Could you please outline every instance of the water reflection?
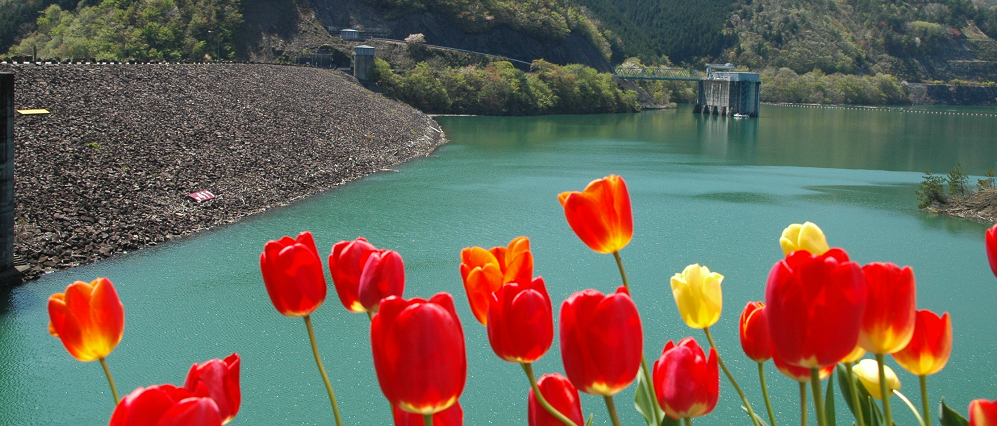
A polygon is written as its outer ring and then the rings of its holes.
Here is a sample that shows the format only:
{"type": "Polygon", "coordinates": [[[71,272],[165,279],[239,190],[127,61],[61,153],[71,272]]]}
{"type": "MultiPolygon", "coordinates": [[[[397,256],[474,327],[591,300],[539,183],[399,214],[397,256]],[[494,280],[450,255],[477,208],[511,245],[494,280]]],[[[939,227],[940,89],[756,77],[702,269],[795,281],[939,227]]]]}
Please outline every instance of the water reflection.
{"type": "Polygon", "coordinates": [[[732,117],[712,115],[694,114],[696,118],[698,140],[702,143],[702,154],[717,157],[733,157],[748,162],[754,160],[758,141],[758,119],[752,118],[736,119],[732,117]]]}

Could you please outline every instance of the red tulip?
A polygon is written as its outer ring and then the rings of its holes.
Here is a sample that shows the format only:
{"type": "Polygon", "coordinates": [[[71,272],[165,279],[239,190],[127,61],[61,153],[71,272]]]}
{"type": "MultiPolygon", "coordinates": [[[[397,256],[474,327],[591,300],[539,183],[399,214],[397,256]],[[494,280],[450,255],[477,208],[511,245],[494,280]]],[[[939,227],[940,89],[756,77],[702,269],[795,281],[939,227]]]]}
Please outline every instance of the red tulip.
{"type": "Polygon", "coordinates": [[[969,407],[969,426],[992,426],[997,425],[997,400],[992,402],[985,399],[978,399],[971,401],[969,407]]]}
{"type": "Polygon", "coordinates": [[[222,425],[222,417],[214,400],[206,397],[196,397],[190,391],[167,384],[143,388],[139,388],[123,398],[116,407],[109,422],[109,426],[218,426],[222,425]]]}
{"type": "Polygon", "coordinates": [[[464,388],[466,377],[466,361],[464,335],[451,296],[447,293],[439,293],[427,301],[416,298],[408,300],[392,296],[381,301],[380,307],[371,324],[371,336],[374,365],[382,391],[391,404],[405,411],[420,414],[432,414],[445,410],[456,402],[464,388]]]}
{"type": "Polygon", "coordinates": [[[988,230],[985,235],[986,251],[988,259],[992,272],[997,276],[997,224],[996,224],[988,230]]]}
{"type": "Polygon", "coordinates": [[[530,284],[520,283],[506,284],[492,295],[488,311],[487,329],[490,343],[496,354],[506,361],[520,363],[531,363],[540,359],[550,348],[553,338],[552,306],[542,278],[537,276],[530,284]]]}
{"type": "Polygon", "coordinates": [[[223,360],[216,359],[210,360],[202,364],[195,364],[191,367],[183,387],[198,397],[209,397],[215,402],[223,423],[228,423],[238,412],[241,401],[241,394],[239,380],[240,356],[234,353],[223,360]]]}
{"type": "Polygon", "coordinates": [[[341,302],[350,312],[366,312],[359,299],[359,293],[360,279],[369,253],[378,250],[364,238],[360,237],[353,241],[340,241],[333,246],[332,252],[328,258],[328,264],[336,290],[341,302]]]}
{"type": "MultiPolygon", "coordinates": [[[[802,383],[809,383],[811,379],[811,372],[809,368],[790,365],[781,359],[775,351],[773,350],[772,357],[773,362],[779,371],[788,377],[802,383]]],[[[819,369],[819,378],[822,380],[828,377],[835,368],[835,363],[821,368],[819,369]]]]}
{"type": "Polygon", "coordinates": [[[905,348],[892,354],[894,358],[900,366],[913,374],[921,376],[935,374],[943,368],[949,359],[952,348],[952,327],[951,320],[947,312],[940,317],[929,310],[919,310],[916,314],[916,318],[913,336],[905,348]]]}
{"type": "Polygon", "coordinates": [[[324,302],[327,290],[323,270],[314,241],[310,232],[305,231],[299,234],[296,240],[286,236],[278,241],[268,241],[260,258],[261,270],[268,294],[276,309],[285,316],[298,317],[309,315],[324,302]]]}
{"type": "MultiPolygon", "coordinates": [[[[537,384],[546,401],[556,410],[579,426],[584,424],[584,419],[578,392],[568,379],[557,373],[543,375],[538,381],[537,384]]],[[[536,397],[532,387],[528,395],[528,426],[564,426],[561,422],[545,410],[536,397]]]]}
{"type": "Polygon", "coordinates": [[[630,200],[625,181],[619,176],[611,175],[604,178],[593,181],[581,192],[574,191],[561,193],[558,198],[565,211],[566,218],[571,228],[585,244],[593,250],[600,253],[614,253],[626,246],[632,238],[633,224],[630,200]]]}
{"type": "Polygon", "coordinates": [[[840,249],[834,248],[822,255],[817,256],[803,250],[795,252],[775,264],[769,275],[766,291],[766,316],[773,349],[787,364],[809,368],[821,367],[834,364],[854,350],[858,340],[862,316],[866,302],[866,283],[861,269],[856,263],[849,261],[847,253],[840,249]]]}
{"type": "Polygon", "coordinates": [[[914,330],[915,322],[915,279],[911,267],[900,268],[892,263],[870,263],[862,268],[867,284],[866,288],[867,298],[860,331],[859,345],[872,354],[890,354],[903,349],[909,342],[914,330]]]}
{"type": "Polygon", "coordinates": [[[106,278],[99,278],[90,283],[76,281],[68,286],[65,293],[55,293],[48,299],[48,309],[50,318],[49,331],[52,335],[59,338],[72,356],[81,361],[87,362],[104,358],[112,352],[123,336],[124,320],[123,306],[111,282],[106,278]]]}
{"type": "Polygon", "coordinates": [[[719,395],[719,373],[716,350],[711,347],[708,359],[702,349],[693,338],[687,337],[676,345],[671,341],[667,342],[660,358],[653,365],[653,381],[658,403],[665,413],[675,419],[693,418],[708,414],[715,408],[719,395]]]}
{"type": "MultiPolygon", "coordinates": [[[[463,412],[459,401],[448,408],[433,415],[433,426],[463,426],[463,412]]],[[[424,426],[424,421],[423,415],[407,412],[402,410],[397,407],[393,407],[394,426],[424,426]]]]}
{"type": "Polygon", "coordinates": [[[380,301],[389,296],[402,296],[405,282],[404,265],[401,255],[391,250],[378,250],[368,254],[359,283],[359,300],[365,311],[376,311],[380,301]]]}
{"type": "Polygon", "coordinates": [[[757,362],[764,362],[772,357],[772,348],[765,311],[765,305],[760,302],[749,302],[744,309],[740,318],[740,342],[743,350],[748,357],[757,362]]]}
{"type": "Polygon", "coordinates": [[[504,284],[515,282],[522,283],[528,283],[532,282],[533,264],[533,258],[530,250],[529,239],[525,237],[517,237],[511,241],[508,247],[494,247],[489,250],[478,247],[464,248],[461,253],[461,265],[460,269],[463,282],[473,314],[480,323],[487,325],[488,305],[491,299],[491,295],[504,284]]]}
{"type": "Polygon", "coordinates": [[[560,343],[562,359],[566,374],[576,388],[586,393],[610,396],[624,389],[634,381],[639,368],[643,348],[641,323],[636,306],[625,289],[621,286],[617,292],[607,295],[591,289],[574,293],[562,305],[560,315],[560,343]]]}

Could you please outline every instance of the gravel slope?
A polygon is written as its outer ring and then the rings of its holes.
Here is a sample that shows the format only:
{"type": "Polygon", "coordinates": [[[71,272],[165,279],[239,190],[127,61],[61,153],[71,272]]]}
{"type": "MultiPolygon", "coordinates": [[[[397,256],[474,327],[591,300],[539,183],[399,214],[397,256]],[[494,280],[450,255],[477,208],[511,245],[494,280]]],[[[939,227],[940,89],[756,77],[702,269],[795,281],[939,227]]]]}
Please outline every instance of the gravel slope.
{"type": "Polygon", "coordinates": [[[144,64],[120,65],[0,65],[0,72],[15,72],[15,108],[47,108],[52,114],[15,117],[16,254],[31,266],[25,278],[32,279],[48,271],[83,264],[235,220],[335,186],[432,151],[446,140],[437,123],[423,113],[363,89],[349,76],[336,71],[290,66],[241,64],[220,65],[144,64]],[[189,192],[209,190],[218,198],[198,204],[186,196],[189,192]]]}

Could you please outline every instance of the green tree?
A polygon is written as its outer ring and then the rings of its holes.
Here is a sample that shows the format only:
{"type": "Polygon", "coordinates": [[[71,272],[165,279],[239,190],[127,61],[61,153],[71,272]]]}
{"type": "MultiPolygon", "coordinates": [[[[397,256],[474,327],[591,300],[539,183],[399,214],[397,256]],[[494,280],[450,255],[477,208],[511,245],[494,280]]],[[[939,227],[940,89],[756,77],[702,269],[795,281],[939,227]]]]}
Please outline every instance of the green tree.
{"type": "Polygon", "coordinates": [[[924,209],[936,203],[943,204],[946,202],[943,185],[946,178],[940,175],[935,175],[930,172],[925,172],[922,180],[916,193],[918,197],[918,208],[924,209]]]}
{"type": "Polygon", "coordinates": [[[947,175],[948,188],[949,194],[965,194],[968,183],[968,177],[961,167],[961,163],[957,163],[956,167],[947,175]]]}

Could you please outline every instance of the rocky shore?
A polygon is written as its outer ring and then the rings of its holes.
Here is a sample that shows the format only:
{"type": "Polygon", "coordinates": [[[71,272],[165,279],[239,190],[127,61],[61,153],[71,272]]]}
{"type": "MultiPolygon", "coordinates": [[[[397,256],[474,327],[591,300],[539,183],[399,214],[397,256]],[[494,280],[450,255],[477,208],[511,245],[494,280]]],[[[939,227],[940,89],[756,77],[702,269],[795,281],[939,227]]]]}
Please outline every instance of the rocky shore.
{"type": "Polygon", "coordinates": [[[24,277],[27,281],[52,270],[80,265],[226,223],[322,191],[413,158],[427,155],[446,141],[438,124],[427,115],[362,88],[352,77],[337,71],[276,65],[230,64],[0,65],[0,72],[15,72],[15,109],[48,108],[50,115],[18,115],[15,119],[16,258],[30,266],[24,277]],[[218,197],[199,203],[187,195],[205,189],[218,197]]]}

